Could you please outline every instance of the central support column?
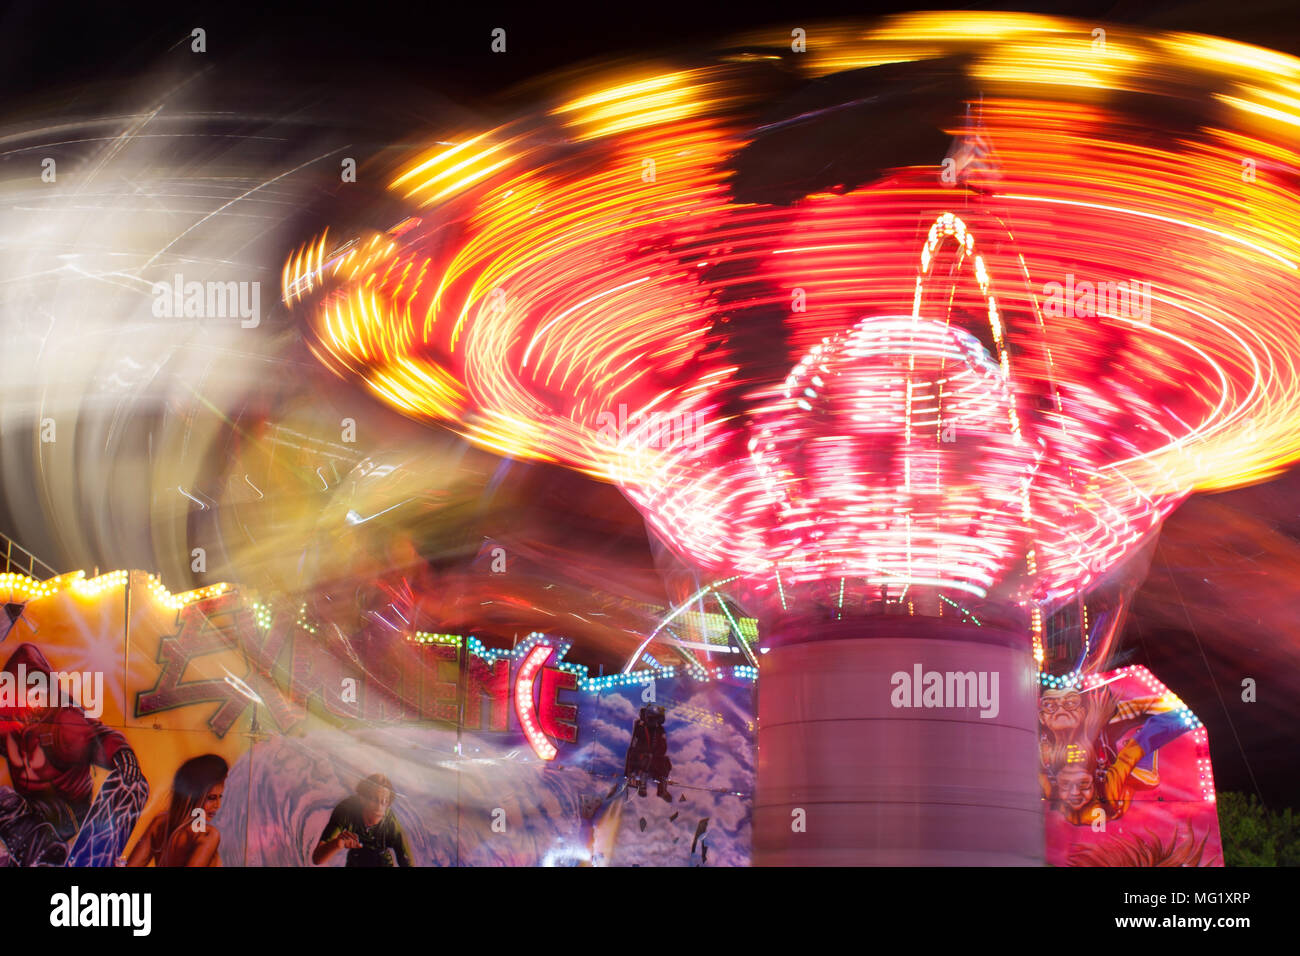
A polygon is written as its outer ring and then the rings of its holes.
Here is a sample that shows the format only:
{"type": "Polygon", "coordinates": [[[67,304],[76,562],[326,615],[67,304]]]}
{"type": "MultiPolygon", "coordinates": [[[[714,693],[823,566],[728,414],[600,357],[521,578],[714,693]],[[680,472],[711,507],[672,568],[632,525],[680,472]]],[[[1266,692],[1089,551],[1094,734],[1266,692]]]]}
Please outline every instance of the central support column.
{"type": "Polygon", "coordinates": [[[965,866],[1043,865],[1044,834],[1037,751],[1037,674],[1026,634],[919,619],[882,617],[853,622],[841,621],[788,633],[759,660],[756,796],[753,813],[755,865],[834,866],[880,865],[965,866]]]}

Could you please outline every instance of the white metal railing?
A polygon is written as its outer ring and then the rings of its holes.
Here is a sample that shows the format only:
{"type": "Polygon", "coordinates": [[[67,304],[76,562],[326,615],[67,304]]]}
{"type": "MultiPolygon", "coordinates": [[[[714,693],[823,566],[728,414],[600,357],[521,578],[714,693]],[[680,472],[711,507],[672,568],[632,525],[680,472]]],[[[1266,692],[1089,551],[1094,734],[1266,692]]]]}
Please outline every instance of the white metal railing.
{"type": "Polygon", "coordinates": [[[0,544],[3,544],[5,573],[23,573],[37,580],[43,580],[57,576],[59,572],[3,533],[0,533],[0,544]]]}

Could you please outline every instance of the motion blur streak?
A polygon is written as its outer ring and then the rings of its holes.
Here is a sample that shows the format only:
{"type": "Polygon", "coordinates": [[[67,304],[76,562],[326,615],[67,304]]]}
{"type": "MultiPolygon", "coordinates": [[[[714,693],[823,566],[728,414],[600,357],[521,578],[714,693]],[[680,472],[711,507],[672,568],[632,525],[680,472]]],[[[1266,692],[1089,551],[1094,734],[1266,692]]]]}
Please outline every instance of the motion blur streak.
{"type": "Polygon", "coordinates": [[[175,311],[173,297],[155,291],[181,281],[226,293],[230,282],[265,313],[274,305],[275,256],[288,245],[289,212],[303,201],[304,191],[284,174],[321,155],[318,144],[288,149],[285,130],[235,134],[236,120],[190,110],[178,97],[143,111],[5,131],[2,146],[10,176],[0,186],[0,207],[6,227],[0,237],[0,318],[7,338],[0,373],[4,496],[22,540],[57,563],[92,560],[118,567],[160,568],[173,588],[190,582],[187,514],[212,498],[206,458],[218,434],[272,361],[283,357],[284,336],[242,326],[232,298],[208,315],[206,292],[199,307],[175,311]],[[57,157],[56,180],[42,181],[41,157],[57,157]],[[293,157],[272,167],[266,154],[283,150],[293,157]],[[257,304],[254,282],[266,291],[257,304]]]}
{"type": "MultiPolygon", "coordinates": [[[[449,526],[451,512],[473,510],[490,473],[483,454],[468,462],[458,439],[430,442],[424,429],[389,414],[381,425],[348,388],[321,389],[335,383],[310,356],[277,301],[277,277],[285,254],[303,234],[302,211],[339,182],[339,123],[244,109],[246,90],[205,88],[201,79],[171,86],[164,75],[120,96],[149,108],[104,108],[96,118],[80,119],[66,105],[58,119],[0,130],[6,177],[0,184],[0,317],[7,344],[0,361],[0,478],[12,526],[3,529],[56,568],[100,566],[152,570],[175,592],[225,580],[244,588],[303,595],[365,565],[394,521],[412,526],[437,504],[449,526]],[[403,502],[407,506],[376,522],[352,525],[346,514],[375,515],[403,502]],[[42,180],[42,157],[56,159],[51,181],[42,180]],[[241,297],[256,309],[256,319],[236,313],[241,297]],[[419,482],[407,481],[406,462],[418,462],[419,482]],[[350,442],[342,424],[350,419],[361,438],[350,442]]],[[[437,383],[423,376],[395,385],[433,392],[437,383]]],[[[462,548],[465,541],[429,540],[429,547],[462,548]]]]}
{"type": "Polygon", "coordinates": [[[286,265],[283,298],[296,305],[307,296],[316,356],[415,418],[444,420],[470,440],[501,452],[562,463],[620,485],[672,547],[701,569],[743,575],[758,591],[839,610],[846,580],[875,594],[1011,599],[1051,600],[1082,590],[1135,549],[1189,493],[1265,480],[1299,458],[1300,157],[1294,133],[1296,59],[1211,38],[1109,31],[1099,44],[1087,24],[1018,14],[901,16],[876,27],[824,26],[816,54],[789,57],[789,36],[757,35],[713,66],[616,79],[492,131],[468,131],[454,148],[424,154],[394,174],[393,189],[413,203],[409,217],[391,231],[311,242],[286,265]],[[759,65],[783,56],[783,68],[812,78],[877,64],[957,62],[980,93],[977,116],[948,132],[989,145],[997,163],[973,163],[957,184],[941,178],[939,164],[886,168],[858,188],[812,190],[791,204],[738,201],[733,190],[736,156],[761,137],[759,65]]]}

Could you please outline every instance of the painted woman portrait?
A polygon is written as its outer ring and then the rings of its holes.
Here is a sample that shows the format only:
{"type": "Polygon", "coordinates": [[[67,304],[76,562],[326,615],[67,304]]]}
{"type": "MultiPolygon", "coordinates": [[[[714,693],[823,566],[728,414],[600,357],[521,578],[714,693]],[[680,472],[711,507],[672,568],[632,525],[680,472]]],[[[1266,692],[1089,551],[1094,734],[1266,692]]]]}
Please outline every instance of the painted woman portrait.
{"type": "Polygon", "coordinates": [[[229,768],[227,762],[220,756],[208,754],[187,760],[175,773],[168,809],[156,815],[128,858],[127,866],[146,867],[152,862],[157,867],[220,867],[219,849],[220,833],[211,821],[219,810],[229,768]]]}

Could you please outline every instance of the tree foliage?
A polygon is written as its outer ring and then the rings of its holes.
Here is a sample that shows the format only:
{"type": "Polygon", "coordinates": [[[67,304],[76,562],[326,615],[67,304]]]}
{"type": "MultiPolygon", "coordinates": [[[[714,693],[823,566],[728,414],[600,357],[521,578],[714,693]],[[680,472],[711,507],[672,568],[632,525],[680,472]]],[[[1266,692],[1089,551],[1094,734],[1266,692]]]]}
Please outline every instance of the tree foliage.
{"type": "Polygon", "coordinates": [[[1300,866],[1300,818],[1289,808],[1279,813],[1270,812],[1253,794],[1222,792],[1218,795],[1218,810],[1225,866],[1300,866]]]}

